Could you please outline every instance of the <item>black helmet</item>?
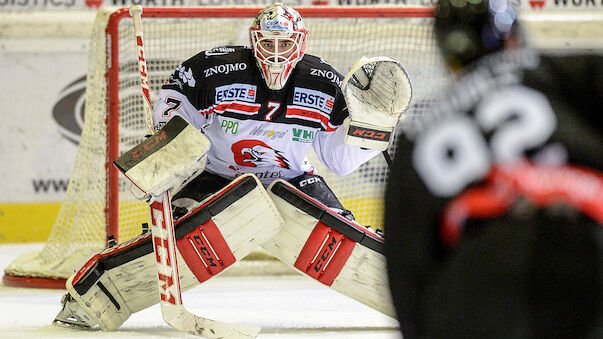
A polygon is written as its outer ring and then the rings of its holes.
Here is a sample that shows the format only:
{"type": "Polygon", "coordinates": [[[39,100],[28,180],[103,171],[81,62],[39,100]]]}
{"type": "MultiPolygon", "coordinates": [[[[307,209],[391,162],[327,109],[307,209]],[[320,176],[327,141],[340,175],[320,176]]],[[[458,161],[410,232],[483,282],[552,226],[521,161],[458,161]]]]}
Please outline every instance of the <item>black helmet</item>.
{"type": "Polygon", "coordinates": [[[437,42],[448,66],[454,69],[458,69],[492,52],[502,49],[506,40],[516,28],[516,12],[507,0],[439,0],[436,6],[434,29],[437,42]]]}

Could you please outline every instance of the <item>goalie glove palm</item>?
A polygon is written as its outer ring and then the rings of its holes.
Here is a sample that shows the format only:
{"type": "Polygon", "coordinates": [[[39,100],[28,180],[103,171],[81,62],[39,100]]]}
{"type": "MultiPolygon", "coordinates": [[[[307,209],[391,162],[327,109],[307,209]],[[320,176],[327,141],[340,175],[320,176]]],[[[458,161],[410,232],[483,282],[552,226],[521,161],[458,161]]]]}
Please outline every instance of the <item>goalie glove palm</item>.
{"type": "Polygon", "coordinates": [[[412,97],[412,86],[406,70],[396,61],[387,57],[376,57],[370,58],[362,57],[353,64],[343,81],[342,86],[350,116],[343,122],[346,133],[344,141],[348,144],[382,151],[387,149],[394,129],[398,122],[400,117],[409,108],[412,97]]]}

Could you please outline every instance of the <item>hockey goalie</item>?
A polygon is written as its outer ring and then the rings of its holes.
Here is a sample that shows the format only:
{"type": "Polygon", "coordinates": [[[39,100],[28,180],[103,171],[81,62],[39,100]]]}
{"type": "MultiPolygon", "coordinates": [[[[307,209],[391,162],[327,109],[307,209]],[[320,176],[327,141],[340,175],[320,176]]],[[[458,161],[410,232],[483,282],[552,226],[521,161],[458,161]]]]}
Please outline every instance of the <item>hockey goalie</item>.
{"type": "Polygon", "coordinates": [[[305,156],[312,146],[318,158],[329,170],[340,175],[348,174],[387,148],[399,119],[409,106],[413,89],[406,71],[398,62],[385,57],[363,58],[353,65],[345,79],[320,57],[305,54],[308,32],[299,13],[286,5],[277,3],[260,10],[249,29],[251,47],[224,46],[201,52],[180,64],[163,85],[152,111],[153,133],[141,144],[121,156],[114,164],[132,183],[140,198],[150,203],[152,226],[136,238],[109,248],[91,258],[78,272],[68,279],[62,309],[54,323],[85,327],[99,326],[104,332],[116,329],[133,313],[160,302],[165,320],[176,328],[207,337],[254,337],[258,331],[242,325],[233,326],[195,316],[185,316],[179,289],[187,290],[223,272],[259,246],[308,277],[394,318],[387,284],[382,235],[357,223],[352,213],[343,206],[305,156]],[[313,69],[328,71],[338,75],[340,82],[320,76],[313,69]],[[240,64],[237,70],[221,73],[219,65],[240,64]],[[292,137],[303,132],[304,139],[292,137]]]}

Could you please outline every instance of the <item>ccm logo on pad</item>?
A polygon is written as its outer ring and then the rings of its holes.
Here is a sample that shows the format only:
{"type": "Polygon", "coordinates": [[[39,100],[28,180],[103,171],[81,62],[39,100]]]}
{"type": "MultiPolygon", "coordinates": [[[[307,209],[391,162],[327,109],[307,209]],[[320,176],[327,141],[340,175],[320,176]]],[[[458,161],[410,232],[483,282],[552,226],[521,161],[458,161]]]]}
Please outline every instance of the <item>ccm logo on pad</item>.
{"type": "Polygon", "coordinates": [[[354,126],[350,126],[348,132],[348,136],[358,137],[366,139],[382,141],[386,141],[390,139],[391,132],[387,132],[354,126]]]}
{"type": "Polygon", "coordinates": [[[317,182],[321,182],[320,178],[316,177],[312,177],[312,178],[305,179],[300,181],[299,184],[299,186],[300,188],[317,182]]]}
{"type": "Polygon", "coordinates": [[[214,255],[208,248],[208,244],[207,246],[205,242],[199,235],[194,235],[193,238],[194,243],[197,244],[197,249],[199,250],[199,254],[201,254],[205,260],[204,260],[208,266],[210,266],[217,267],[216,263],[218,260],[214,255]]]}

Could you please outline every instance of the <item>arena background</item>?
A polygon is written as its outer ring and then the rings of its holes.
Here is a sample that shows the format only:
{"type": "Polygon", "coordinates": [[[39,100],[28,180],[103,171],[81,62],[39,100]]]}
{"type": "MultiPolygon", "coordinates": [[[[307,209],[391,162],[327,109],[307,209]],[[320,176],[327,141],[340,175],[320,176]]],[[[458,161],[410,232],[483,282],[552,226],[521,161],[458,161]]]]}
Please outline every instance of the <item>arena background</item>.
{"type": "MultiPolygon", "coordinates": [[[[45,241],[53,225],[65,193],[75,156],[83,122],[88,42],[97,9],[102,6],[128,7],[132,5],[141,5],[145,7],[213,7],[246,6],[262,7],[273,1],[248,0],[0,0],[0,70],[2,74],[0,85],[0,164],[0,243],[31,242],[45,241]]],[[[547,20],[549,14],[562,12],[570,14],[584,13],[592,15],[593,25],[602,25],[603,0],[542,0],[518,1],[520,20],[530,19],[527,28],[528,35],[539,48],[547,48],[552,45],[571,48],[580,43],[602,45],[603,37],[580,39],[580,35],[571,24],[563,23],[555,28],[567,31],[560,41],[546,37],[549,28],[556,23],[547,20]]],[[[293,7],[324,6],[374,6],[378,5],[420,7],[431,7],[434,0],[394,0],[388,1],[364,0],[293,0],[285,3],[293,7]]]]}

